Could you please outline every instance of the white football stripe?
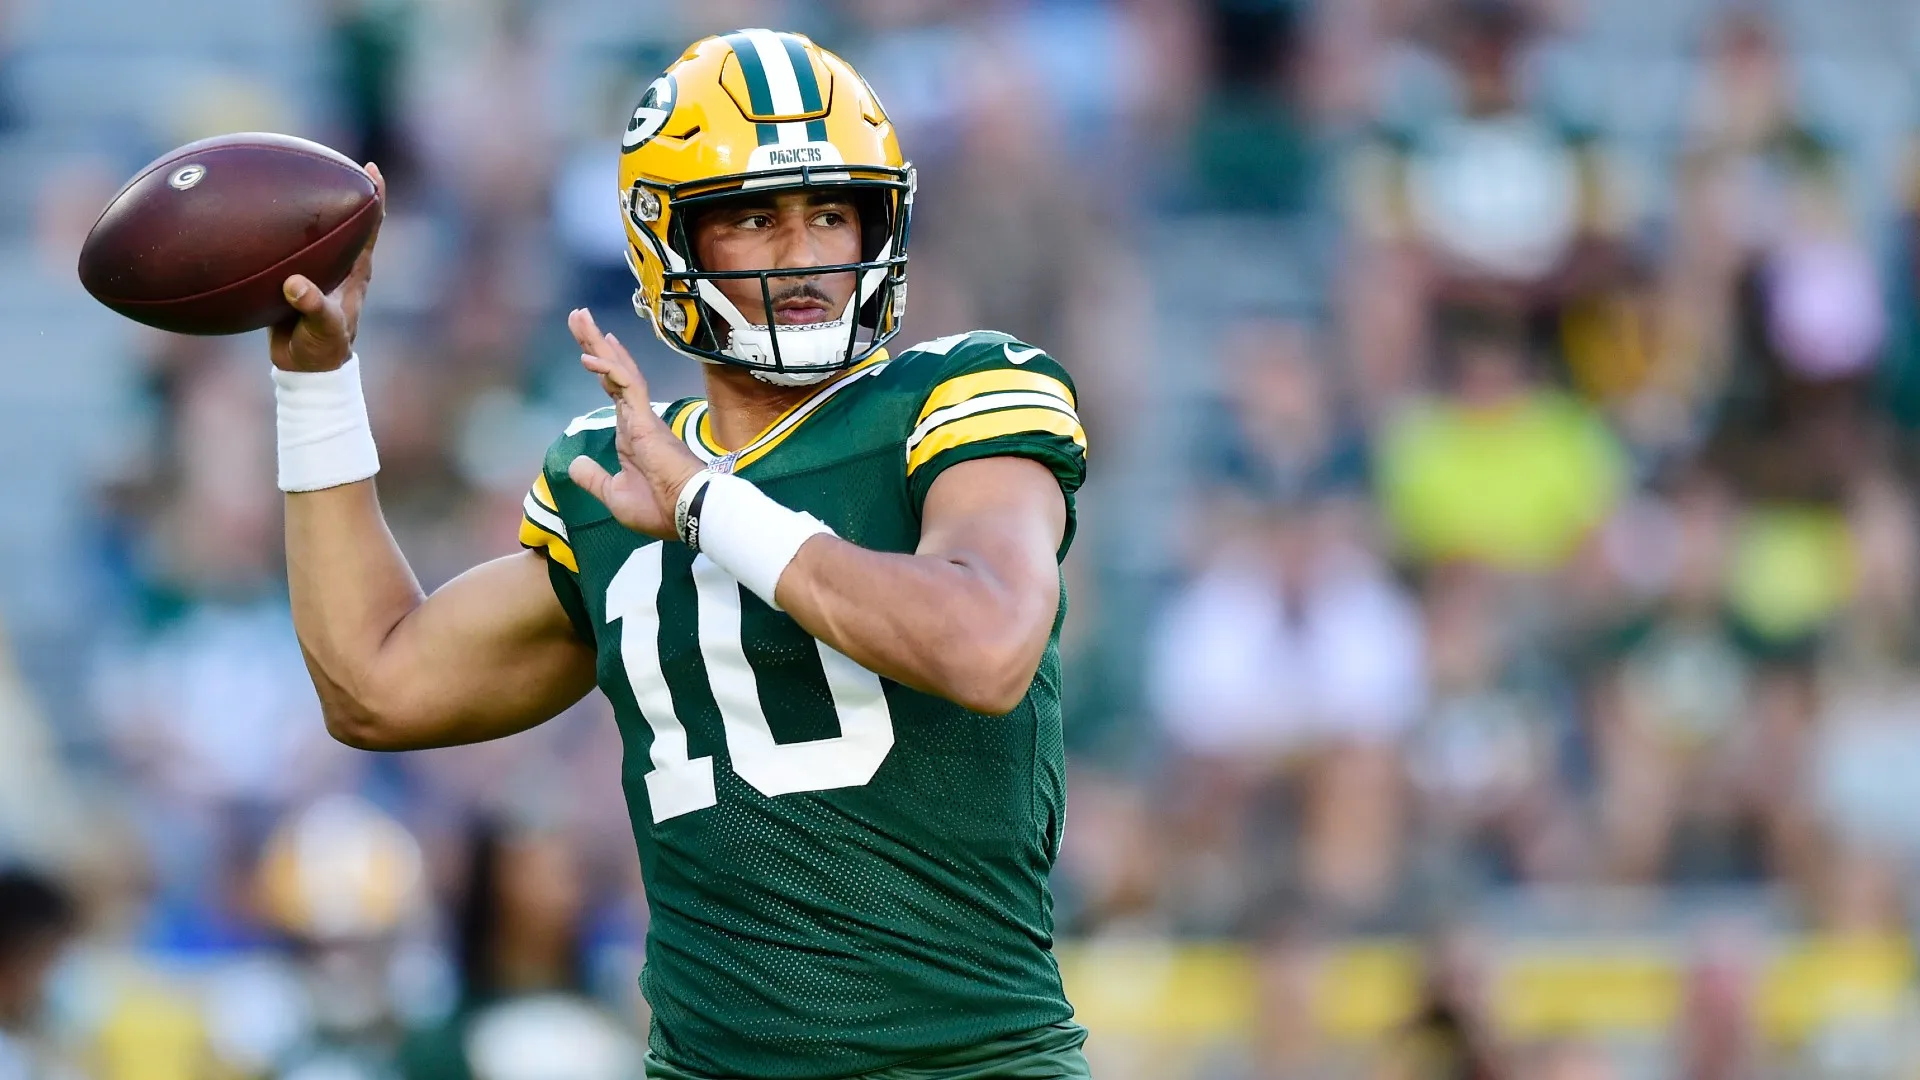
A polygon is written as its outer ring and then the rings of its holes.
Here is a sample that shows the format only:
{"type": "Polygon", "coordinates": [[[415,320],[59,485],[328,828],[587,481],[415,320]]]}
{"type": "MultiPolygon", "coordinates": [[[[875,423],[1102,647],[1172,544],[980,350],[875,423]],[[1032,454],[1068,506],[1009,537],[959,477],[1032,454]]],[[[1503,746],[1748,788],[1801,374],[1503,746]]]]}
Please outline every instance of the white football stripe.
{"type": "Polygon", "coordinates": [[[909,453],[935,429],[951,421],[995,409],[1029,406],[1044,407],[1064,414],[1079,422],[1076,411],[1056,396],[1040,392],[997,392],[981,395],[939,410],[930,415],[910,435],[906,447],[909,453]]]}
{"type": "Polygon", "coordinates": [[[537,525],[564,540],[570,540],[565,524],[560,518],[539,504],[532,492],[528,492],[523,503],[523,508],[527,517],[537,525]]]}

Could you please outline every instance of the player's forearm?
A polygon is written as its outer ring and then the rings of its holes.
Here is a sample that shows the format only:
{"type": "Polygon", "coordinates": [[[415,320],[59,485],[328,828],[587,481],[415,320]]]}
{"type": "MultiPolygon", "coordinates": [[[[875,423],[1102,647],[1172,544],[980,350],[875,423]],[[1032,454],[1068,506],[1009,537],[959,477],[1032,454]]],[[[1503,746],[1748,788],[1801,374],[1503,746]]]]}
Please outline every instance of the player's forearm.
{"type": "Polygon", "coordinates": [[[380,680],[382,649],[404,618],[424,601],[424,595],[384,521],[370,480],[321,490],[288,494],[286,501],[286,534],[289,586],[294,622],[332,733],[348,742],[361,741],[386,708],[380,680]]]}
{"type": "Polygon", "coordinates": [[[808,542],[780,578],[777,597],[784,609],[808,632],[877,674],[979,711],[998,714],[1015,708],[1030,686],[1044,652],[1058,603],[1057,578],[1053,589],[1030,588],[997,578],[987,560],[958,555],[880,553],[826,535],[808,542]]]}

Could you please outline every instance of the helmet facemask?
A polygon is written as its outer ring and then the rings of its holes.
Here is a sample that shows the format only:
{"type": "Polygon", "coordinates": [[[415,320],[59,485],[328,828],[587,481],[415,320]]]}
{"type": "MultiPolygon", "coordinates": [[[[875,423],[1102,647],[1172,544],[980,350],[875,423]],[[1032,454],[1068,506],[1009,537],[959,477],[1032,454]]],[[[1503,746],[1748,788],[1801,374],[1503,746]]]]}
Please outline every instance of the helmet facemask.
{"type": "Polygon", "coordinates": [[[689,195],[636,182],[626,199],[627,211],[663,267],[661,292],[649,305],[644,288],[646,278],[630,249],[629,261],[644,287],[635,293],[635,307],[669,345],[709,362],[745,367],[767,383],[795,386],[815,384],[876,354],[897,332],[904,313],[906,286],[906,245],[913,190],[911,166],[901,169],[859,168],[868,176],[855,177],[850,170],[803,168],[787,173],[757,173],[700,185],[705,190],[689,195]],[[723,271],[700,268],[691,243],[691,219],[740,196],[797,189],[829,191],[853,201],[861,228],[861,261],[826,266],[723,271]],[[799,282],[852,273],[855,288],[837,317],[818,323],[780,324],[774,305],[799,282]],[[742,308],[721,291],[720,281],[752,280],[758,284],[758,302],[742,308]],[[648,224],[664,226],[665,244],[648,224]]]}

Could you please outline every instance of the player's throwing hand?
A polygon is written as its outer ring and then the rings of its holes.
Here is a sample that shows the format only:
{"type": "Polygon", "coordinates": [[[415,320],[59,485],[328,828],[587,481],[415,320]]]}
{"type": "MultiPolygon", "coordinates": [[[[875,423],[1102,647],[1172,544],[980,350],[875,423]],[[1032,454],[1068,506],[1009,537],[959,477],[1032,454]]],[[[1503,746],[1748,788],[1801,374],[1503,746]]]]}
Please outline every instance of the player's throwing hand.
{"type": "MultiPolygon", "coordinates": [[[[285,371],[318,372],[337,370],[349,359],[372,272],[373,254],[379,231],[377,223],[346,280],[330,294],[323,293],[311,279],[299,274],[288,277],[281,287],[287,301],[300,314],[270,328],[270,354],[273,365],[285,371]]],[[[385,181],[377,166],[369,162],[364,168],[373,181],[384,219],[385,181]]]]}
{"type": "Polygon", "coordinates": [[[591,457],[581,456],[571,462],[568,473],[573,482],[603,503],[624,527],[662,539],[676,539],[675,504],[681,489],[705,467],[652,409],[646,384],[629,352],[611,335],[602,333],[586,308],[571,311],[567,324],[582,349],[581,363],[596,375],[617,409],[616,449],[620,470],[613,475],[591,457]]]}

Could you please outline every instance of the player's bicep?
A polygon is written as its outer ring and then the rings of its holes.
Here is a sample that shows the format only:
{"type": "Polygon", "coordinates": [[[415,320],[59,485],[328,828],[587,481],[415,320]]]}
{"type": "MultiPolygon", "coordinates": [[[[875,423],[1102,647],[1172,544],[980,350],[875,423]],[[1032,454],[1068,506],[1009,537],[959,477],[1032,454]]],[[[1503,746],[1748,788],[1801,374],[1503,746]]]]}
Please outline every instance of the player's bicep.
{"type": "Polygon", "coordinates": [[[1022,623],[1050,627],[1058,599],[1058,569],[1055,555],[1067,528],[1067,499],[1049,467],[1030,458],[1001,456],[962,461],[943,471],[929,488],[923,508],[921,537],[916,554],[942,557],[971,567],[1007,591],[1022,623]]]}
{"type": "Polygon", "coordinates": [[[594,651],[581,637],[549,578],[547,555],[525,550],[475,567],[438,589],[396,626],[381,651],[380,684],[388,689],[375,712],[377,727],[374,740],[384,749],[407,749],[460,744],[501,737],[541,723],[580,699],[594,684],[594,651]]]}

